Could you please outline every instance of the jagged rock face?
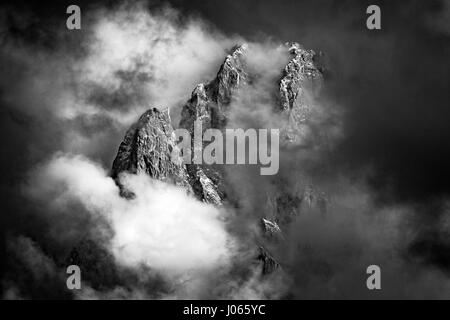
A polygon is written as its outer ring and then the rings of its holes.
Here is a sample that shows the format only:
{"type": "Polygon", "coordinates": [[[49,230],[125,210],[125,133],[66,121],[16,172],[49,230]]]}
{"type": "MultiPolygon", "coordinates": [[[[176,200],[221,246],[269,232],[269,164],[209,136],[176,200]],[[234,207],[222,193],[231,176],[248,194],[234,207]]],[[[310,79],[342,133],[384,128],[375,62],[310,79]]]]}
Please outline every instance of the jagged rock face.
{"type": "MultiPolygon", "coordinates": [[[[243,45],[241,46],[236,46],[226,58],[219,71],[215,79],[206,84],[199,84],[193,91],[191,97],[184,107],[183,106],[179,127],[187,129],[192,133],[194,132],[194,121],[201,121],[203,131],[209,128],[223,129],[226,125],[228,107],[232,100],[234,92],[245,82],[247,75],[244,70],[244,64],[242,58],[247,46],[243,45]]],[[[190,181],[194,191],[198,198],[208,203],[219,205],[224,202],[225,194],[223,186],[224,174],[219,166],[214,167],[192,164],[188,164],[187,169],[190,177],[190,181]]]]}
{"type": "MultiPolygon", "coordinates": [[[[310,96],[314,97],[321,89],[323,78],[321,70],[324,69],[315,61],[321,59],[321,55],[318,56],[313,50],[305,50],[297,43],[286,43],[291,57],[284,69],[279,84],[279,97],[280,103],[278,107],[280,112],[287,120],[284,128],[280,128],[280,142],[283,147],[289,148],[295,146],[310,147],[314,147],[314,140],[312,136],[310,126],[314,111],[311,105],[310,96]]],[[[278,222],[282,226],[290,223],[295,216],[304,208],[318,207],[321,212],[326,212],[327,200],[324,194],[310,186],[306,186],[301,192],[290,190],[285,187],[285,180],[282,178],[274,182],[279,192],[273,195],[272,194],[275,213],[274,221],[278,222]]]]}
{"type": "MultiPolygon", "coordinates": [[[[328,207],[329,201],[324,192],[322,192],[309,186],[305,187],[302,191],[289,190],[283,187],[282,182],[278,181],[275,185],[277,187],[278,192],[272,194],[268,200],[268,205],[272,208],[273,212],[272,221],[282,228],[291,223],[299,213],[307,211],[312,209],[316,210],[322,214],[326,214],[328,207]]],[[[263,225],[263,234],[266,234],[266,229],[263,225]]]]}
{"type": "MultiPolygon", "coordinates": [[[[113,164],[112,177],[117,178],[119,173],[124,171],[134,173],[144,172],[153,178],[165,181],[170,180],[194,193],[200,200],[220,206],[225,198],[223,184],[223,174],[219,168],[192,164],[176,164],[171,161],[171,153],[176,144],[174,137],[169,115],[152,108],[142,115],[138,122],[129,129],[120,147],[113,164]]],[[[182,109],[180,128],[188,129],[192,134],[194,130],[194,121],[201,120],[203,130],[210,128],[217,128],[221,129],[225,127],[227,118],[227,107],[230,103],[234,92],[247,79],[243,67],[242,56],[245,50],[245,45],[242,46],[236,46],[226,58],[215,79],[206,84],[199,84],[193,91],[190,99],[182,109]]]]}
{"type": "Polygon", "coordinates": [[[267,249],[263,247],[259,247],[259,253],[258,258],[262,263],[262,273],[263,275],[267,275],[272,273],[280,267],[279,263],[273,258],[267,250],[267,249]]]}
{"type": "Polygon", "coordinates": [[[184,187],[189,191],[192,191],[185,166],[180,159],[172,159],[172,152],[176,147],[175,137],[168,112],[163,112],[154,108],[145,112],[140,118],[127,132],[123,141],[120,146],[112,168],[112,177],[116,180],[121,172],[136,173],[146,173],[151,177],[163,181],[168,181],[184,187]]]}
{"type": "Polygon", "coordinates": [[[198,192],[202,193],[200,197],[202,199],[207,203],[211,203],[217,205],[221,205],[223,202],[223,195],[219,194],[217,183],[216,184],[207,176],[202,168],[198,167],[197,166],[197,170],[194,181],[194,189],[197,185],[199,188],[198,192]]]}
{"type": "Polygon", "coordinates": [[[321,78],[321,73],[315,65],[313,61],[315,54],[314,50],[303,50],[298,43],[290,43],[289,53],[294,57],[289,61],[284,70],[282,79],[280,81],[280,97],[282,110],[289,111],[295,109],[295,107],[300,105],[299,100],[302,94],[303,83],[307,80],[315,80],[321,78]]]}
{"type": "MultiPolygon", "coordinates": [[[[113,165],[112,175],[115,179],[121,171],[133,173],[144,172],[153,178],[165,181],[171,181],[191,191],[202,201],[220,206],[226,199],[225,188],[226,178],[220,166],[174,163],[171,159],[171,152],[176,145],[169,115],[152,108],[142,115],[138,122],[128,130],[113,165]]],[[[216,78],[209,82],[198,84],[192,92],[191,97],[183,107],[179,127],[194,133],[194,121],[201,120],[203,131],[209,128],[226,129],[229,108],[235,93],[249,81],[250,77],[245,70],[244,56],[246,52],[246,45],[234,47],[220,68],[216,78]]],[[[301,144],[308,138],[308,121],[311,111],[305,90],[313,92],[319,89],[322,81],[321,69],[314,64],[315,52],[311,50],[304,50],[296,43],[288,43],[288,49],[292,57],[282,72],[279,82],[279,104],[273,108],[287,118],[286,127],[281,128],[281,139],[286,141],[285,146],[301,144]]],[[[283,237],[278,223],[282,226],[290,221],[292,216],[296,215],[305,204],[326,206],[325,196],[319,197],[317,191],[306,189],[303,193],[297,194],[283,186],[283,181],[279,180],[279,192],[268,196],[268,201],[274,202],[274,212],[271,220],[262,219],[262,234],[270,241],[283,237]]],[[[279,268],[278,263],[262,245],[259,249],[258,259],[262,262],[264,274],[268,274],[279,268]]]]}
{"type": "Polygon", "coordinates": [[[308,88],[310,92],[314,93],[320,90],[322,79],[322,74],[316,66],[314,62],[315,52],[312,50],[303,50],[298,43],[289,43],[289,51],[293,58],[288,63],[283,71],[283,75],[280,81],[279,89],[280,103],[280,107],[282,111],[288,118],[288,123],[282,132],[281,138],[292,144],[305,143],[308,139],[309,128],[308,127],[308,119],[311,113],[311,109],[305,95],[305,89],[308,88]]]}
{"type": "Polygon", "coordinates": [[[267,219],[263,218],[261,219],[264,235],[269,238],[270,238],[282,235],[281,234],[281,230],[277,223],[275,221],[271,221],[267,219]]]}
{"type": "Polygon", "coordinates": [[[232,53],[228,55],[224,63],[221,67],[216,78],[212,84],[217,89],[213,92],[220,112],[224,113],[231,100],[233,93],[245,80],[247,76],[244,70],[244,65],[242,59],[242,57],[246,49],[246,45],[241,45],[232,49],[232,53]]]}
{"type": "Polygon", "coordinates": [[[219,71],[215,79],[206,84],[200,83],[193,91],[190,99],[183,108],[179,127],[193,130],[194,120],[201,120],[203,129],[212,128],[216,128],[221,129],[226,125],[227,109],[232,99],[234,92],[245,82],[247,75],[244,70],[243,56],[247,47],[243,45],[241,46],[236,46],[226,58],[219,71]]]}

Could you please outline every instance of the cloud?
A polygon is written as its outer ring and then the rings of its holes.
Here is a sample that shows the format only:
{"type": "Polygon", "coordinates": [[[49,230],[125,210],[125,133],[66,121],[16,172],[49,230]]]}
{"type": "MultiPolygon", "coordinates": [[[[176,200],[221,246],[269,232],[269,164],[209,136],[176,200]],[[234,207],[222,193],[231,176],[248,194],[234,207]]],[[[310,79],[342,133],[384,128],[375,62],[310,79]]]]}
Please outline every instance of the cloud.
{"type": "Polygon", "coordinates": [[[81,227],[67,222],[80,212],[72,209],[79,205],[93,218],[84,229],[92,229],[89,236],[86,232],[82,237],[92,237],[101,247],[105,247],[113,256],[112,260],[104,259],[103,254],[91,247],[80,248],[82,257],[97,254],[92,262],[86,257],[82,266],[86,272],[95,272],[88,263],[95,263],[100,269],[95,271],[108,275],[119,273],[106,281],[113,285],[98,289],[96,282],[90,284],[91,275],[85,273],[81,292],[74,293],[76,299],[146,299],[150,298],[171,299],[199,298],[254,299],[281,297],[287,290],[286,275],[281,272],[269,277],[262,277],[261,266],[256,260],[256,248],[250,237],[240,238],[233,226],[238,220],[235,213],[199,201],[180,187],[154,180],[145,175],[121,174],[121,183],[135,194],[135,199],[126,199],[120,196],[119,188],[100,165],[82,156],[57,153],[48,161],[36,167],[30,176],[25,192],[36,204],[44,207],[47,216],[41,218],[51,220],[52,230],[61,230],[52,234],[52,241],[64,241],[67,233],[81,227]]]}
{"type": "MultiPolygon", "coordinates": [[[[448,298],[448,276],[440,269],[432,265],[423,264],[407,258],[410,244],[415,237],[411,222],[418,213],[412,208],[400,205],[384,208],[378,208],[374,202],[367,186],[360,182],[342,180],[334,186],[340,189],[328,194],[332,197],[326,215],[314,207],[305,207],[300,214],[284,232],[289,241],[280,245],[275,246],[276,256],[288,271],[295,285],[290,288],[297,299],[400,299],[425,299],[448,298]],[[378,291],[367,290],[366,283],[368,276],[366,272],[367,267],[374,264],[380,266],[382,289],[378,291]]],[[[329,189],[332,182],[327,182],[329,189]]]]}
{"type": "Polygon", "coordinates": [[[224,52],[233,44],[233,40],[222,35],[212,27],[197,19],[188,18],[183,23],[178,12],[168,7],[152,12],[145,9],[144,3],[136,5],[126,5],[113,11],[99,11],[97,21],[92,27],[92,37],[88,51],[88,56],[79,67],[83,83],[87,84],[87,95],[91,95],[88,86],[92,84],[104,89],[101,96],[94,96],[93,102],[100,102],[109,95],[119,98],[106,108],[114,108],[114,104],[127,104],[136,117],[148,107],[148,101],[152,101],[152,106],[165,109],[174,107],[184,102],[197,83],[212,78],[223,58],[224,52]]]}
{"type": "Polygon", "coordinates": [[[99,165],[81,156],[58,155],[54,157],[51,161],[36,170],[28,191],[33,198],[49,202],[49,207],[61,208],[67,207],[73,201],[79,202],[93,215],[100,215],[108,221],[112,229],[111,250],[119,264],[130,266],[144,265],[167,274],[175,275],[205,272],[212,269],[227,267],[233,248],[233,240],[226,230],[225,213],[214,207],[200,202],[188,195],[182,189],[151,179],[144,175],[124,175],[121,182],[136,194],[136,199],[128,200],[120,197],[118,188],[114,182],[99,165]]]}
{"type": "MultiPolygon", "coordinates": [[[[0,102],[21,118],[27,118],[31,123],[26,126],[28,131],[37,126],[48,126],[44,133],[35,135],[34,147],[40,152],[45,142],[39,139],[47,133],[54,141],[50,147],[56,149],[100,158],[108,166],[117,144],[125,131],[144,111],[152,107],[171,110],[173,121],[177,123],[181,106],[189,98],[191,90],[200,82],[210,79],[214,76],[226,52],[236,41],[224,36],[210,25],[197,18],[185,18],[169,6],[161,6],[150,12],[146,7],[146,2],[123,2],[111,9],[98,6],[83,12],[83,32],[70,32],[62,28],[44,28],[44,34],[53,40],[50,48],[37,41],[31,41],[20,33],[12,34],[4,30],[0,55],[5,74],[11,74],[12,79],[0,78],[1,91],[0,102]],[[106,146],[101,151],[97,150],[100,145],[106,146]]],[[[12,9],[9,15],[13,17],[10,28],[22,28],[23,14],[12,9]]]]}

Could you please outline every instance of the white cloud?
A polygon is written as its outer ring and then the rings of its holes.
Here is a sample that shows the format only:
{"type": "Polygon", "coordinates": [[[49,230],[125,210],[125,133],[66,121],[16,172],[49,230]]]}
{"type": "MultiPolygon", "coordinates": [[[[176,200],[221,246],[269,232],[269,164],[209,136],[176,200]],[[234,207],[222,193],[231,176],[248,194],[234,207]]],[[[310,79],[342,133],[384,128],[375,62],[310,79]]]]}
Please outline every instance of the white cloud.
{"type": "Polygon", "coordinates": [[[81,203],[90,213],[104,217],[108,220],[114,232],[111,242],[111,250],[119,264],[132,267],[144,264],[164,274],[186,276],[195,276],[205,272],[226,267],[232,254],[234,243],[232,238],[226,230],[225,213],[210,205],[200,202],[186,193],[183,189],[151,179],[144,175],[127,175],[122,176],[124,185],[135,193],[136,197],[130,200],[120,197],[118,188],[102,167],[84,157],[59,154],[35,171],[28,192],[36,199],[50,199],[50,205],[62,208],[74,201],[81,203]]]}
{"type": "MultiPolygon", "coordinates": [[[[89,44],[87,57],[82,61],[75,68],[81,84],[87,95],[92,92],[88,89],[94,84],[104,88],[112,94],[118,90],[122,90],[136,93],[141,98],[134,101],[133,115],[137,116],[150,106],[164,109],[171,107],[178,106],[186,101],[194,87],[200,82],[211,79],[215,74],[224,56],[225,51],[233,45],[235,40],[227,38],[201,21],[190,18],[185,22],[180,22],[179,15],[174,9],[166,8],[153,13],[138,5],[130,7],[125,6],[120,10],[111,11],[103,10],[97,13],[97,19],[92,28],[92,36],[89,44]],[[128,72],[135,73],[139,79],[128,87],[126,83],[121,76],[121,72],[128,72]]],[[[121,121],[124,114],[115,114],[117,120],[121,121]]],[[[75,113],[66,112],[67,116],[75,113]]],[[[90,112],[89,108],[85,109],[90,112]]]]}

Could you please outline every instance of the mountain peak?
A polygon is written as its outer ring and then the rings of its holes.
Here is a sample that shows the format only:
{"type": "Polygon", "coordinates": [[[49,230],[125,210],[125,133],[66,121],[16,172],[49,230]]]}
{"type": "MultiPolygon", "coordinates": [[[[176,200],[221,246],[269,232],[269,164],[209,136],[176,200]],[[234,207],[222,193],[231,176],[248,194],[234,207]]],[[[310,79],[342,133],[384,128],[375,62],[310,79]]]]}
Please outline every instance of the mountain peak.
{"type": "Polygon", "coordinates": [[[173,161],[172,156],[172,150],[177,147],[170,118],[169,112],[160,110],[156,108],[151,108],[144,113],[139,119],[127,132],[120,146],[116,157],[114,161],[111,174],[114,179],[118,179],[120,173],[124,172],[133,173],[144,173],[155,179],[166,181],[171,181],[191,191],[185,167],[180,161],[173,161]]]}

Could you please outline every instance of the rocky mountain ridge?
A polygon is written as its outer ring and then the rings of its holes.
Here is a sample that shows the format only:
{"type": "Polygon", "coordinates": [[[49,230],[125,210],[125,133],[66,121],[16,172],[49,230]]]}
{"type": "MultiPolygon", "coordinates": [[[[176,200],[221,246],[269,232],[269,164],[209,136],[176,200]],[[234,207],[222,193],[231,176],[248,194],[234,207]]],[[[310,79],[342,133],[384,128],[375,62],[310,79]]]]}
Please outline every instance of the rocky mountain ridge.
{"type": "MultiPolygon", "coordinates": [[[[220,166],[174,163],[169,156],[176,145],[169,114],[154,108],[145,112],[140,118],[127,132],[120,146],[113,164],[111,175],[120,184],[119,176],[121,172],[137,173],[142,172],[155,179],[171,182],[183,187],[187,192],[192,193],[201,201],[219,206],[227,201],[225,172],[220,166]]],[[[198,84],[192,92],[191,96],[182,109],[179,127],[194,132],[194,121],[201,121],[203,130],[210,128],[223,130],[227,125],[229,107],[232,102],[236,92],[245,86],[250,76],[246,70],[245,55],[248,48],[245,44],[233,48],[222,64],[215,78],[211,82],[198,84]]],[[[274,111],[279,113],[287,119],[285,127],[281,128],[282,138],[288,144],[302,143],[308,133],[308,119],[310,108],[305,97],[306,90],[317,90],[322,80],[321,70],[314,63],[315,51],[306,50],[296,43],[286,43],[286,47],[291,57],[288,63],[280,74],[278,98],[280,103],[274,106],[274,111]]],[[[300,209],[302,202],[312,202],[314,197],[309,190],[305,190],[305,194],[295,194],[280,187],[281,193],[273,195],[275,207],[273,216],[262,219],[262,233],[270,238],[281,234],[281,228],[289,219],[289,215],[294,214],[300,209]]],[[[257,257],[262,263],[263,274],[271,273],[279,267],[279,263],[274,259],[264,246],[259,246],[259,253],[257,257]]]]}

